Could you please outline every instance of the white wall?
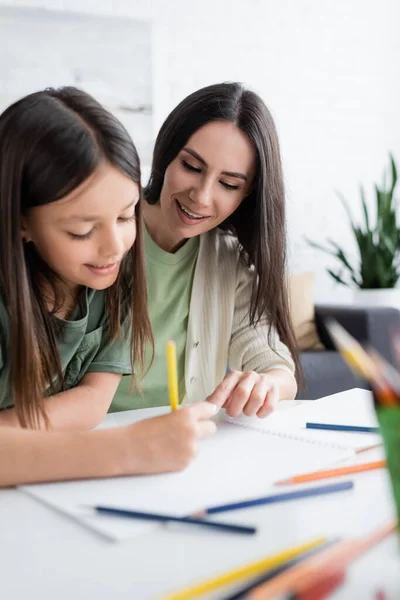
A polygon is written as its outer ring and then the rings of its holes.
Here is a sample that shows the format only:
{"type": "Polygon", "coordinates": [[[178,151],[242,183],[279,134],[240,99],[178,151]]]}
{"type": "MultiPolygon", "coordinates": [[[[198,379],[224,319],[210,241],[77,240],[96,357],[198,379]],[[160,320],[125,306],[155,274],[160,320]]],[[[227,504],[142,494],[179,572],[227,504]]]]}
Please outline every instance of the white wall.
{"type": "Polygon", "coordinates": [[[150,21],[114,16],[55,11],[40,8],[10,7],[0,5],[0,39],[4,44],[0,53],[0,112],[16,100],[39,89],[64,85],[73,85],[84,89],[114,113],[123,123],[134,139],[143,161],[150,163],[154,137],[152,107],[152,38],[150,21]]]}
{"type": "Polygon", "coordinates": [[[178,0],[0,0],[3,5],[38,7],[153,19],[153,83],[156,130],[172,107],[188,93],[201,86],[224,80],[240,80],[259,92],[274,114],[280,134],[288,196],[291,249],[291,267],[295,270],[311,269],[317,272],[316,300],[340,301],[348,296],[323,273],[329,259],[306,246],[303,235],[322,241],[328,236],[352,248],[347,222],[333,189],[342,190],[352,204],[357,216],[359,205],[358,185],[362,180],[372,192],[372,182],[380,179],[390,149],[394,152],[400,165],[400,79],[397,75],[400,56],[400,37],[397,30],[400,19],[400,3],[396,0],[351,0],[347,3],[330,0],[205,0],[196,3],[178,0]]]}

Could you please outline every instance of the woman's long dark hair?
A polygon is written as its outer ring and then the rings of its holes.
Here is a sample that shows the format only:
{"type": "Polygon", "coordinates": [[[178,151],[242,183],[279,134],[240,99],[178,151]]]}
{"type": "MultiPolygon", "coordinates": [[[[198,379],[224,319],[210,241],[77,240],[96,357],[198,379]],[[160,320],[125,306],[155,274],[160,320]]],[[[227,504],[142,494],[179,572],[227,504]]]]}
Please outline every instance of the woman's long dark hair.
{"type": "Polygon", "coordinates": [[[272,116],[259,96],[238,83],[221,83],[202,88],[185,98],[169,115],[161,128],[156,141],[150,178],[143,195],[149,204],[156,204],[159,200],[166,169],[197,130],[208,123],[215,121],[227,121],[233,123],[248,136],[257,154],[256,172],[251,191],[234,213],[218,226],[237,237],[243,255],[248,265],[254,265],[257,276],[254,280],[250,309],[250,321],[255,326],[262,316],[267,315],[271,326],[275,327],[282,340],[288,347],[294,359],[298,381],[303,381],[296,343],[289,311],[287,287],[285,272],[287,243],[286,234],[285,197],[278,136],[272,116]]]}
{"type": "MultiPolygon", "coordinates": [[[[9,338],[1,340],[3,353],[10,365],[10,388],[17,415],[22,426],[37,426],[41,415],[47,423],[44,399],[49,390],[54,392],[53,380],[56,375],[59,381],[63,381],[54,325],[43,297],[43,280],[52,286],[55,299],[59,297],[56,285],[57,277],[39,258],[32,243],[24,244],[21,235],[22,218],[31,208],[61,199],[83,183],[103,162],[114,166],[140,186],[140,162],[133,142],[121,123],[88,94],[71,86],[58,89],[49,89],[28,95],[10,106],[0,117],[0,293],[9,317],[9,338]]],[[[110,341],[123,334],[121,324],[126,318],[132,321],[131,350],[132,365],[143,365],[145,341],[152,339],[148,314],[142,243],[141,207],[139,202],[136,206],[137,235],[135,244],[125,257],[116,282],[106,290],[106,325],[110,341]]]]}

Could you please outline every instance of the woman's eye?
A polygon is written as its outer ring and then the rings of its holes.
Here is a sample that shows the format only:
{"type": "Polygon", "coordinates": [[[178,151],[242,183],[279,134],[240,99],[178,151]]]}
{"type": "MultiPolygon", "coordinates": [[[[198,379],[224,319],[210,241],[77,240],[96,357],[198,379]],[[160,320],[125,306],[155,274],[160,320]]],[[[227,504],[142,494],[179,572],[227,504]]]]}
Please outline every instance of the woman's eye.
{"type": "Polygon", "coordinates": [[[71,232],[68,232],[68,234],[72,239],[83,240],[87,239],[91,236],[92,232],[92,231],[87,232],[89,233],[83,234],[75,234],[71,232]]]}
{"type": "Polygon", "coordinates": [[[229,183],[223,182],[221,180],[220,184],[228,190],[235,190],[239,189],[239,186],[235,185],[227,184],[229,183]]]}
{"type": "Polygon", "coordinates": [[[182,160],[182,166],[187,170],[193,172],[200,173],[202,169],[195,167],[184,160],[182,160]]]}
{"type": "Polygon", "coordinates": [[[129,217],[120,217],[119,220],[123,222],[132,222],[136,220],[136,218],[135,214],[129,217]]]}

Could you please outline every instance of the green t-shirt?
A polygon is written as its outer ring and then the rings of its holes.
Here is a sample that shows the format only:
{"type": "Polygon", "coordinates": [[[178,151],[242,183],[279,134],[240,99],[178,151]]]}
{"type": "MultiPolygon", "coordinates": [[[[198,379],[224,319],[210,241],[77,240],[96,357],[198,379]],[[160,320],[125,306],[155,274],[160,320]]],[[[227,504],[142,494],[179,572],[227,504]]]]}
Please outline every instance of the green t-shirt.
{"type": "MultiPolygon", "coordinates": [[[[130,334],[123,339],[114,340],[111,344],[107,344],[107,337],[105,323],[105,292],[86,288],[82,293],[78,304],[69,320],[63,320],[53,317],[60,332],[58,336],[57,343],[60,355],[61,366],[64,377],[64,389],[69,389],[77,386],[87,372],[106,372],[119,373],[127,375],[131,373],[130,355],[130,334]]],[[[10,366],[6,356],[0,351],[0,410],[13,406],[10,392],[9,379],[10,366]]],[[[0,329],[3,342],[3,349],[7,351],[9,340],[8,314],[4,306],[0,301],[0,329]]]]}
{"type": "MultiPolygon", "coordinates": [[[[113,412],[138,408],[161,406],[169,403],[165,346],[168,340],[174,340],[176,344],[179,392],[179,398],[181,402],[185,395],[185,352],[189,310],[193,279],[199,246],[199,237],[188,239],[185,244],[174,253],[168,253],[160,248],[145,231],[146,272],[149,303],[149,312],[155,343],[153,363],[140,383],[141,393],[136,388],[130,392],[130,377],[123,377],[109,410],[113,412]]],[[[145,367],[149,365],[152,352],[147,347],[145,367]]]]}

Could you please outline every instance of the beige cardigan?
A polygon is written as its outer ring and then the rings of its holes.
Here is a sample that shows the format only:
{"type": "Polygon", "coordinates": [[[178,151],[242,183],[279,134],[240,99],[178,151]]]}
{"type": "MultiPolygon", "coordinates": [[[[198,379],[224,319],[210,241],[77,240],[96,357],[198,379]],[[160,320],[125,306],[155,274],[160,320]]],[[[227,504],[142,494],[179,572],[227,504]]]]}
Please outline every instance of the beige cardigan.
{"type": "Polygon", "coordinates": [[[272,335],[273,344],[279,356],[272,350],[267,341],[268,327],[266,319],[261,320],[255,329],[249,322],[249,312],[253,274],[239,259],[237,243],[233,237],[214,230],[200,236],[200,247],[194,277],[189,313],[185,359],[186,402],[190,403],[204,400],[224,378],[228,365],[233,370],[265,372],[273,368],[281,368],[294,374],[294,364],[288,349],[280,340],[276,332],[272,335]]]}

